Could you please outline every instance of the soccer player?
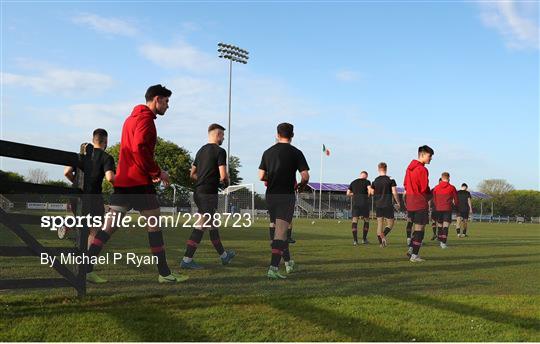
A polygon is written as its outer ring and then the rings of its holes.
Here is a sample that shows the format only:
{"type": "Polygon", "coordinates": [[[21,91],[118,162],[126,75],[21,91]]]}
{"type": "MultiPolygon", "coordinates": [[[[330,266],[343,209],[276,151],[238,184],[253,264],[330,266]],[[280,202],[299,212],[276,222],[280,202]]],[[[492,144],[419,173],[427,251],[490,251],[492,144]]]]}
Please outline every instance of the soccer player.
{"type": "Polygon", "coordinates": [[[210,239],[221,260],[223,265],[227,265],[235,257],[236,253],[231,250],[225,250],[221,241],[219,232],[219,228],[213,226],[214,215],[217,209],[218,203],[218,192],[220,182],[224,184],[228,184],[229,179],[226,168],[227,163],[226,152],[221,146],[224,139],[224,132],[225,128],[218,124],[211,124],[208,128],[208,143],[200,148],[191,167],[190,175],[191,179],[195,181],[195,189],[193,197],[198,209],[198,213],[201,216],[195,224],[191,236],[187,241],[185,253],[180,266],[185,269],[202,269],[203,267],[196,263],[193,259],[196,250],[202,239],[205,228],[202,223],[208,223],[210,239]]]}
{"type": "Polygon", "coordinates": [[[394,211],[393,200],[395,200],[397,209],[399,209],[399,197],[397,191],[397,185],[394,179],[391,179],[387,174],[387,165],[384,161],[378,164],[378,171],[379,175],[373,182],[369,188],[372,195],[374,195],[374,201],[376,210],[377,224],[377,235],[380,246],[385,248],[387,245],[386,237],[391,231],[394,224],[394,211]],[[386,220],[386,225],[383,232],[383,225],[386,220]]]}
{"type": "Polygon", "coordinates": [[[441,248],[446,250],[447,246],[448,229],[452,219],[452,209],[457,206],[458,206],[459,202],[456,188],[450,184],[450,174],[447,172],[443,172],[439,184],[433,188],[432,192],[433,198],[433,202],[437,216],[438,231],[437,233],[441,248]]]}
{"type": "MultiPolygon", "coordinates": [[[[168,103],[172,92],[161,85],[155,85],[148,88],[145,95],[146,103],[135,106],[130,116],[125,120],[122,130],[118,166],[114,182],[114,191],[111,196],[109,213],[105,215],[105,224],[102,230],[98,231],[88,251],[89,256],[94,257],[98,256],[104,245],[116,229],[112,222],[118,223],[118,217],[122,217],[131,209],[138,210],[143,218],[160,217],[160,208],[153,183],[162,182],[164,186],[169,186],[169,178],[168,173],[160,168],[154,158],[155,147],[157,140],[157,133],[154,121],[158,115],[163,116],[169,107],[168,103]]],[[[151,221],[146,221],[150,248],[151,252],[157,259],[158,283],[166,283],[183,282],[189,277],[172,273],[167,263],[162,232],[158,225],[150,225],[151,221]]],[[[96,276],[92,265],[88,266],[87,281],[94,283],[106,283],[106,279],[96,276]]]]}
{"type": "Polygon", "coordinates": [[[368,173],[365,171],[361,171],[359,178],[352,181],[347,190],[346,195],[352,198],[352,223],[353,245],[358,246],[358,237],[357,233],[358,221],[360,217],[363,221],[363,235],[362,244],[368,244],[367,236],[369,229],[369,217],[370,213],[369,194],[368,188],[371,184],[368,179],[368,173]]]}
{"type": "MultiPolygon", "coordinates": [[[[90,196],[87,199],[87,203],[83,203],[83,216],[90,215],[93,217],[103,217],[105,213],[104,202],[102,194],[102,182],[104,177],[110,183],[114,182],[115,163],[113,157],[105,152],[108,142],[108,134],[106,130],[99,128],[94,130],[92,139],[93,151],[91,158],[92,166],[92,172],[88,179],[90,196]]],[[[68,166],[64,169],[64,176],[71,182],[75,183],[75,172],[74,167],[68,166]]],[[[94,227],[89,228],[88,249],[99,229],[94,227]]],[[[68,231],[73,230],[65,226],[58,229],[57,234],[60,239],[64,238],[68,231]]]]}
{"type": "Polygon", "coordinates": [[[309,167],[303,153],[291,144],[292,139],[294,135],[294,128],[292,124],[286,123],[282,123],[277,126],[277,138],[278,142],[264,152],[261,161],[259,168],[259,179],[263,181],[267,180],[266,199],[269,213],[275,224],[275,232],[271,247],[272,247],[271,263],[266,276],[271,279],[283,279],[287,277],[279,273],[279,264],[284,251],[288,249],[287,230],[293,218],[295,202],[295,193],[296,171],[300,172],[301,180],[297,188],[302,188],[309,182],[309,167]]]}
{"type": "Polygon", "coordinates": [[[414,225],[414,230],[411,237],[411,244],[407,254],[410,258],[410,262],[421,262],[424,260],[419,256],[419,252],[425,233],[425,225],[429,222],[428,209],[428,202],[430,197],[429,178],[429,174],[425,165],[430,163],[434,153],[433,149],[426,145],[418,147],[418,158],[411,161],[405,173],[404,184],[407,196],[407,200],[406,204],[409,215],[414,225]]]}
{"type": "Polygon", "coordinates": [[[471,195],[468,190],[468,186],[465,182],[461,186],[461,190],[457,191],[459,203],[458,211],[456,232],[458,237],[467,237],[468,221],[469,217],[472,215],[472,208],[471,195]],[[461,233],[461,228],[463,228],[463,233],[461,233]]]}

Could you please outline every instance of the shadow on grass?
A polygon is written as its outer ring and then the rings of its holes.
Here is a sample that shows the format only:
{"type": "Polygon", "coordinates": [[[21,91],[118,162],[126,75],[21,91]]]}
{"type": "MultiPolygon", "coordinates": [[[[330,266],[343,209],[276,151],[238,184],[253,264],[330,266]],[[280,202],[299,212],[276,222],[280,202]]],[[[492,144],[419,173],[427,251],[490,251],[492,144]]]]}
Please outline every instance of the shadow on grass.
{"type": "Polygon", "coordinates": [[[490,321],[513,326],[513,327],[537,331],[540,336],[540,320],[537,318],[524,317],[478,307],[466,304],[419,295],[406,294],[402,295],[386,295],[397,300],[404,301],[413,304],[419,304],[469,317],[478,317],[490,321]]]}

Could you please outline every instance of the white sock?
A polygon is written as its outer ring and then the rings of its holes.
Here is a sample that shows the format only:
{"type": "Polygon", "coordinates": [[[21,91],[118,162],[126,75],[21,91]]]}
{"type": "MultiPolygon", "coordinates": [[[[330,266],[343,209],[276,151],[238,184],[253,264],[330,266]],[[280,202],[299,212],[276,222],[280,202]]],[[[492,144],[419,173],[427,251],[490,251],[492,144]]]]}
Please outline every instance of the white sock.
{"type": "Polygon", "coordinates": [[[192,262],[193,259],[188,257],[183,257],[183,261],[186,263],[188,263],[192,262]]]}
{"type": "Polygon", "coordinates": [[[220,256],[220,258],[224,258],[223,259],[227,257],[227,253],[225,250],[220,256]]]}

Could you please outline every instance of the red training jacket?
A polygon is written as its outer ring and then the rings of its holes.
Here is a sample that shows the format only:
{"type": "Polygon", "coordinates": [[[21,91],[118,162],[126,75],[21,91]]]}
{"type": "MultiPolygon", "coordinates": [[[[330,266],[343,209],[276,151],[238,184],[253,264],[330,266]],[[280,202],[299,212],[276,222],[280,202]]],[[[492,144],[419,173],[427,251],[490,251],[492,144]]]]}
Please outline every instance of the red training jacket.
{"type": "Polygon", "coordinates": [[[406,207],[408,211],[428,210],[428,201],[431,197],[429,185],[429,174],[423,163],[422,163],[417,160],[412,160],[407,169],[404,180],[404,185],[406,193],[406,207]]]}
{"type": "Polygon", "coordinates": [[[155,146],[157,141],[157,133],[154,121],[156,115],[145,105],[136,105],[131,114],[125,121],[122,130],[119,158],[117,171],[114,183],[114,187],[131,187],[152,184],[152,177],[160,177],[161,171],[154,159],[155,146]]]}
{"type": "Polygon", "coordinates": [[[457,207],[459,203],[456,188],[448,182],[440,181],[438,185],[434,187],[432,191],[434,204],[436,211],[452,211],[452,204],[457,207]]]}

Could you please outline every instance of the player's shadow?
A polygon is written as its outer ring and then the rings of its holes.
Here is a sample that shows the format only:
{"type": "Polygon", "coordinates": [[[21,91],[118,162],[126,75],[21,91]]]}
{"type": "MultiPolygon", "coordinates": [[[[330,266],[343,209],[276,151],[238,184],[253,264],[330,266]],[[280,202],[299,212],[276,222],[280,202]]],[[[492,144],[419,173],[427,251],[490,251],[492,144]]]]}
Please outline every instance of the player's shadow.
{"type": "Polygon", "coordinates": [[[488,321],[511,325],[511,326],[528,330],[540,331],[540,320],[537,318],[519,316],[470,305],[463,303],[449,301],[445,299],[435,298],[417,294],[393,294],[391,295],[386,295],[397,300],[404,301],[414,305],[420,304],[429,307],[451,312],[468,317],[479,317],[488,321]]]}
{"type": "MultiPolygon", "coordinates": [[[[289,314],[295,317],[308,321],[314,325],[323,327],[328,331],[334,331],[354,341],[386,341],[405,342],[413,340],[426,342],[439,340],[419,332],[413,334],[406,331],[398,331],[382,326],[375,322],[369,320],[365,317],[357,316],[346,316],[341,313],[327,308],[317,307],[309,303],[310,299],[286,298],[281,299],[276,298],[269,301],[270,305],[278,311],[289,314]]],[[[321,337],[307,338],[308,341],[319,341],[321,337]]]]}

